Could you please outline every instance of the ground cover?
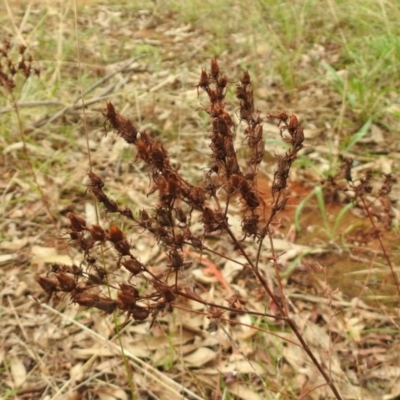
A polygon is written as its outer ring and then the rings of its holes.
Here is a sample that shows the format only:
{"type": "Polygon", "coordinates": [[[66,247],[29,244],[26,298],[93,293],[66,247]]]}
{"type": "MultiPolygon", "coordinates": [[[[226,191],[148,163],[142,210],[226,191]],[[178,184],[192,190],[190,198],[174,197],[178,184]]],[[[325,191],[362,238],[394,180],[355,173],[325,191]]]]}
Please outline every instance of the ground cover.
{"type": "MultiPolygon", "coordinates": [[[[147,196],[151,189],[149,174],[140,163],[133,163],[137,151],[110,132],[106,136],[103,112],[108,101],[167,148],[172,163],[190,180],[201,182],[208,167],[210,125],[205,94],[197,87],[202,67],[209,69],[210,59],[215,56],[228,79],[227,106],[235,121],[237,155],[244,164],[249,154],[244,142],[244,124],[240,122],[234,85],[247,69],[253,82],[255,102],[263,116],[285,110],[298,116],[305,132],[305,145],[291,170],[288,184],[291,194],[274,236],[275,249],[279,252],[279,269],[295,320],[304,335],[333,378],[345,399],[394,398],[399,395],[398,324],[398,292],[380,245],[369,233],[371,226],[360,203],[347,208],[343,194],[322,183],[340,168],[339,154],[355,159],[354,177],[362,177],[368,169],[373,172],[373,184],[378,190],[386,174],[398,175],[398,74],[398,5],[394,2],[255,2],[248,8],[234,1],[112,3],[92,2],[25,2],[3,3],[2,24],[17,61],[19,44],[26,44],[41,75],[19,80],[11,98],[5,90],[1,105],[1,232],[2,306],[1,391],[3,398],[129,398],[133,381],[135,398],[332,398],[332,393],[305,354],[294,345],[273,335],[296,341],[288,326],[250,315],[224,315],[241,324],[207,319],[204,306],[195,314],[175,309],[173,314],[159,315],[150,332],[149,322],[128,324],[118,336],[115,317],[69,304],[69,300],[39,304],[45,297],[34,278],[47,273],[53,263],[70,264],[83,256],[66,241],[70,212],[85,216],[91,223],[96,221],[96,201],[86,192],[89,153],[93,170],[104,180],[108,195],[137,212],[154,207],[158,196],[147,196]],[[133,378],[128,380],[121,349],[122,342],[126,358],[132,363],[133,378]]],[[[248,308],[262,312],[270,306],[246,269],[206,254],[187,254],[192,264],[184,278],[195,281],[207,294],[207,300],[224,303],[233,292],[242,298],[248,308]]],[[[257,187],[266,203],[271,202],[271,186],[276,168],[276,155],[286,152],[275,122],[264,122],[265,150],[257,187]]],[[[385,205],[371,199],[384,244],[395,267],[398,263],[398,184],[393,184],[390,227],[379,217],[385,205]]],[[[140,254],[140,261],[161,269],[168,260],[163,248],[140,231],[129,231],[129,240],[140,254]]],[[[234,245],[211,238],[218,250],[235,254],[234,245]]],[[[270,248],[265,245],[265,271],[272,285],[276,285],[268,259],[270,248]]],[[[239,201],[231,206],[239,212],[239,201]]]]}

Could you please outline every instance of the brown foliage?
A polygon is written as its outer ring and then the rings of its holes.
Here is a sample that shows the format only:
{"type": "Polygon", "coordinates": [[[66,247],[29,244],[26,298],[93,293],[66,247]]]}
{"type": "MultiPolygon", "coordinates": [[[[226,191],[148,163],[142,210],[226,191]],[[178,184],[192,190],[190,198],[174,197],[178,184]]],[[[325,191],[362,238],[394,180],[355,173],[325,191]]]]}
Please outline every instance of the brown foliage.
{"type": "MultiPolygon", "coordinates": [[[[221,72],[216,59],[211,59],[210,72],[201,69],[200,79],[196,87],[198,91],[204,91],[208,97],[209,103],[204,109],[210,115],[210,164],[202,185],[195,185],[183,177],[180,171],[172,166],[166,149],[146,132],[140,130],[128,119],[118,113],[112,103],[108,102],[103,113],[106,120],[105,125],[113,130],[128,143],[136,147],[136,161],[142,161],[149,172],[152,185],[149,195],[158,192],[158,205],[152,210],[140,210],[136,217],[128,206],[122,207],[105,193],[105,185],[102,179],[92,171],[88,172],[89,183],[86,187],[104,207],[106,213],[115,213],[135,223],[138,228],[153,236],[164,250],[168,260],[164,277],[153,274],[152,267],[142,264],[122,228],[114,222],[110,222],[108,228],[98,224],[89,225],[84,218],[73,213],[68,214],[70,244],[80,249],[84,256],[82,267],[53,264],[48,277],[37,277],[37,281],[47,294],[46,302],[56,293],[70,293],[72,302],[88,307],[95,307],[107,313],[117,310],[141,321],[151,315],[155,319],[159,312],[168,309],[181,295],[179,277],[183,268],[189,268],[193,263],[185,258],[190,247],[197,251],[203,249],[203,240],[206,235],[217,232],[230,238],[237,247],[239,242],[233,237],[229,227],[229,204],[239,195],[242,208],[242,229],[244,237],[262,241],[269,231],[269,226],[285,205],[287,181],[291,166],[303,144],[304,134],[296,116],[289,116],[284,112],[267,116],[277,120],[282,139],[292,146],[286,154],[277,156],[277,166],[271,190],[274,197],[273,203],[268,208],[258,192],[256,182],[258,169],[264,155],[263,119],[254,104],[252,84],[249,73],[245,72],[236,85],[236,94],[240,107],[240,118],[245,124],[245,143],[250,150],[250,155],[246,161],[246,175],[242,171],[234,143],[234,123],[231,115],[226,108],[225,97],[228,80],[221,72]],[[122,267],[131,274],[127,282],[116,282],[117,294],[115,300],[101,294],[103,286],[109,285],[110,271],[117,271],[122,267]],[[96,263],[96,249],[100,246],[114,249],[118,256],[115,266],[99,267],[96,263]],[[203,225],[203,232],[191,232],[193,212],[203,225]],[[135,288],[140,281],[146,282],[147,288],[145,292],[140,292],[135,288]],[[169,285],[168,281],[170,273],[175,274],[175,285],[169,285]],[[268,220],[262,217],[269,209],[271,214],[268,220]]],[[[259,259],[249,266],[257,270],[259,259]]]]}
{"type": "MultiPolygon", "coordinates": [[[[191,268],[190,254],[206,251],[229,260],[235,259],[235,255],[221,254],[212,249],[214,239],[230,241],[237,254],[245,258],[248,269],[274,310],[274,317],[287,323],[338,399],[341,398],[325,370],[314,356],[290,315],[277,267],[277,256],[273,248],[273,228],[278,216],[285,208],[288,197],[288,177],[293,164],[304,145],[304,132],[297,117],[283,111],[265,116],[271,120],[277,120],[281,139],[289,145],[286,153],[276,155],[276,165],[271,190],[272,203],[266,204],[257,188],[257,175],[264,155],[263,118],[254,103],[252,82],[248,72],[244,72],[236,86],[236,97],[239,103],[239,116],[244,128],[244,143],[249,150],[247,160],[239,160],[235,146],[235,128],[234,119],[226,107],[225,96],[229,80],[221,72],[216,59],[212,59],[209,73],[202,68],[196,90],[207,95],[208,103],[204,108],[210,119],[210,153],[209,166],[202,183],[195,184],[186,179],[171,163],[166,148],[144,131],[140,131],[131,121],[118,113],[109,101],[103,114],[106,120],[105,126],[111,128],[123,139],[136,148],[136,162],[142,162],[148,171],[151,182],[150,195],[157,193],[158,201],[153,209],[141,210],[135,215],[129,207],[123,207],[106,195],[104,181],[92,171],[88,172],[89,183],[87,188],[104,207],[106,218],[109,213],[118,214],[126,223],[125,227],[115,222],[108,223],[108,227],[97,224],[90,225],[84,218],[73,213],[68,213],[70,245],[78,248],[84,254],[84,261],[79,267],[54,264],[47,276],[37,276],[36,280],[46,294],[44,301],[48,301],[59,292],[69,294],[71,301],[85,307],[94,307],[108,314],[117,311],[137,321],[143,321],[151,317],[151,327],[156,321],[158,316],[171,311],[182,301],[192,300],[208,305],[207,317],[218,320],[227,311],[252,314],[252,310],[245,309],[236,295],[229,297],[227,305],[207,303],[196,292],[194,285],[182,277],[185,269],[191,268]],[[163,273],[140,260],[140,255],[127,236],[133,228],[152,237],[163,250],[166,257],[163,273]],[[272,288],[259,267],[261,246],[265,238],[270,238],[273,256],[271,260],[276,270],[277,288],[272,288]],[[230,204],[237,199],[241,205],[241,217],[242,239],[237,238],[230,228],[230,204]],[[100,247],[113,250],[116,262],[99,267],[96,263],[95,251],[100,247]],[[251,257],[246,250],[247,241],[255,241],[258,246],[257,257],[251,257]],[[193,230],[193,220],[202,222],[202,230],[193,230]],[[109,286],[116,290],[114,297],[104,294],[109,286]],[[123,269],[130,273],[128,280],[120,278],[123,269]],[[172,285],[169,278],[171,273],[175,279],[172,285]]],[[[353,200],[364,201],[364,207],[372,218],[381,217],[373,214],[373,204],[367,205],[364,200],[371,191],[372,174],[367,174],[355,182],[352,177],[352,160],[343,158],[341,171],[347,183],[340,182],[337,175],[326,180],[334,190],[346,193],[351,189],[353,200]]],[[[391,225],[389,195],[394,177],[386,175],[378,195],[387,209],[385,224],[391,225]]],[[[11,88],[12,84],[8,76],[0,71],[0,79],[3,86],[11,88]]],[[[7,50],[1,50],[2,57],[6,57],[7,50]]],[[[28,73],[28,69],[21,64],[20,68],[28,73]]]]}

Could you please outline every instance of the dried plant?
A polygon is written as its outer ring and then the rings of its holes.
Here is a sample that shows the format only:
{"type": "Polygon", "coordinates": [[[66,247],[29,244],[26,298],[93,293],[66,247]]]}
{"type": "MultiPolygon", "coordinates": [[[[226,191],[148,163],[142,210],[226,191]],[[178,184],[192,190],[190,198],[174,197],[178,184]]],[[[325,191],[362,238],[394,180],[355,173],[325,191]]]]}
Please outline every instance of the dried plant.
{"type": "Polygon", "coordinates": [[[91,170],[88,174],[89,183],[86,189],[104,206],[106,225],[96,224],[91,225],[81,216],[69,212],[68,240],[70,246],[75,246],[82,252],[84,260],[80,265],[53,264],[47,276],[37,276],[36,280],[46,293],[45,302],[68,294],[71,302],[86,307],[96,308],[107,314],[117,312],[137,321],[150,320],[153,327],[158,316],[170,312],[176,307],[189,307],[187,299],[207,305],[209,319],[220,320],[226,311],[256,315],[261,313],[245,308],[237,295],[230,296],[226,304],[209,303],[203,299],[199,290],[186,277],[184,272],[193,262],[188,257],[189,251],[200,254],[205,253],[234,261],[235,256],[214,251],[215,232],[219,241],[229,241],[244,259],[255,280],[264,293],[262,301],[272,312],[260,314],[287,324],[295,334],[301,346],[316,366],[338,400],[341,396],[326,367],[321,364],[313,353],[293,318],[278,271],[278,255],[274,248],[274,226],[288,199],[288,179],[290,170],[303,146],[304,134],[297,117],[283,112],[267,115],[266,119],[278,121],[281,139],[290,146],[285,153],[276,156],[276,165],[271,190],[272,203],[268,205],[257,189],[257,175],[264,153],[263,120],[260,111],[255,108],[252,83],[249,75],[246,71],[236,85],[236,97],[239,102],[239,117],[244,126],[245,142],[250,151],[244,167],[239,162],[234,142],[235,135],[232,114],[227,110],[225,101],[228,79],[220,71],[217,61],[212,59],[210,71],[202,70],[196,89],[207,94],[209,102],[204,109],[210,119],[210,146],[211,152],[208,169],[201,184],[192,184],[172,165],[166,149],[146,132],[139,129],[132,121],[118,113],[109,101],[104,112],[107,126],[128,143],[136,147],[136,162],[144,163],[151,181],[150,195],[158,194],[158,204],[153,208],[134,213],[130,207],[123,206],[106,194],[104,181],[91,170]],[[133,230],[149,233],[165,253],[168,260],[163,271],[141,262],[139,254],[126,235],[133,230]],[[236,236],[229,221],[234,215],[231,204],[238,199],[241,205],[241,237],[236,236]],[[259,267],[268,260],[275,267],[275,282],[259,267]],[[268,259],[262,256],[262,243],[268,239],[272,254],[268,259]],[[116,254],[115,261],[103,261],[106,249],[116,254]],[[248,250],[251,242],[255,242],[258,250],[254,258],[248,250]],[[114,214],[125,220],[124,226],[116,224],[114,214]],[[194,221],[201,221],[202,231],[193,229],[194,221]],[[129,279],[122,279],[121,270],[129,271],[129,279]]]}
{"type": "Polygon", "coordinates": [[[19,128],[19,136],[23,145],[23,152],[29,168],[30,174],[34,182],[35,186],[40,193],[42,201],[51,220],[55,223],[56,219],[52,213],[46,196],[39,184],[28,149],[27,148],[24,127],[20,115],[18,104],[16,98],[15,92],[23,86],[30,76],[40,76],[40,69],[34,66],[33,57],[29,54],[25,45],[16,46],[11,44],[9,40],[4,39],[0,48],[0,88],[2,88],[4,96],[12,105],[18,120],[19,128]],[[18,55],[15,50],[18,46],[18,55]]]}
{"type": "Polygon", "coordinates": [[[40,74],[40,70],[32,65],[32,56],[26,52],[26,46],[23,45],[19,46],[18,55],[18,59],[14,60],[11,43],[7,40],[3,40],[2,46],[0,48],[0,85],[5,91],[7,95],[11,95],[16,88],[19,80],[18,77],[22,75],[22,82],[24,82],[33,74],[38,75],[40,74]]]}
{"type": "Polygon", "coordinates": [[[394,268],[393,262],[382,240],[382,232],[389,231],[392,227],[395,216],[392,207],[392,202],[389,197],[393,186],[396,180],[392,174],[383,174],[377,184],[372,170],[366,170],[363,175],[357,178],[353,178],[353,159],[340,155],[341,166],[335,176],[329,176],[325,184],[332,192],[334,197],[338,197],[342,193],[344,203],[352,203],[359,208],[364,215],[370,222],[370,230],[363,227],[362,232],[359,233],[357,239],[362,242],[368,242],[372,239],[377,240],[381,249],[386,262],[390,269],[397,293],[400,297],[400,283],[394,268]]]}

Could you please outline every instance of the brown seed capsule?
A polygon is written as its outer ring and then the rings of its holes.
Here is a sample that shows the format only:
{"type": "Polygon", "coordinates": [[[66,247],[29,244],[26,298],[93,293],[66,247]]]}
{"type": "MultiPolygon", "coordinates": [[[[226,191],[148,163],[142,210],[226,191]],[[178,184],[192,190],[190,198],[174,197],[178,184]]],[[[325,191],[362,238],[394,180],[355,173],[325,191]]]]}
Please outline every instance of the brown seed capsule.
{"type": "Polygon", "coordinates": [[[292,114],[289,118],[289,122],[288,127],[289,131],[295,130],[299,126],[298,117],[297,119],[296,115],[292,114]]]}
{"type": "Polygon", "coordinates": [[[50,279],[46,277],[39,276],[35,276],[35,280],[42,288],[47,294],[46,298],[42,302],[47,303],[51,298],[54,293],[57,292],[57,281],[50,279]]]}
{"type": "Polygon", "coordinates": [[[129,256],[131,247],[127,240],[125,239],[115,243],[114,244],[114,248],[119,252],[121,256],[129,256]]]}
{"type": "Polygon", "coordinates": [[[240,80],[241,83],[246,86],[247,85],[251,84],[251,81],[250,76],[248,72],[249,71],[245,71],[243,74],[242,78],[240,80]]]}
{"type": "Polygon", "coordinates": [[[131,311],[133,312],[130,313],[135,320],[137,320],[142,321],[147,319],[149,315],[150,314],[148,309],[143,307],[137,306],[131,311]]]}
{"type": "Polygon", "coordinates": [[[199,88],[204,89],[204,90],[209,86],[210,82],[209,77],[207,73],[204,69],[202,69],[199,82],[195,87],[197,88],[197,92],[199,88]]]}
{"type": "Polygon", "coordinates": [[[242,194],[242,195],[247,204],[249,208],[253,209],[258,207],[260,204],[258,197],[254,191],[247,191],[243,193],[242,194]]]}
{"type": "Polygon", "coordinates": [[[58,272],[55,276],[59,283],[61,291],[70,292],[75,289],[76,286],[76,282],[74,278],[63,272],[58,272]]]}
{"type": "Polygon", "coordinates": [[[174,249],[170,251],[169,256],[171,264],[171,266],[175,269],[179,269],[183,264],[183,259],[176,249],[174,249]]]}
{"type": "Polygon", "coordinates": [[[99,225],[94,224],[89,228],[88,229],[92,237],[95,241],[104,242],[104,241],[106,238],[106,233],[104,229],[99,225]]]}
{"type": "Polygon", "coordinates": [[[88,186],[96,187],[100,189],[101,189],[104,187],[104,183],[100,177],[95,174],[91,171],[89,171],[88,174],[88,176],[90,180],[90,185],[88,186]]]}
{"type": "Polygon", "coordinates": [[[183,223],[181,224],[186,224],[187,220],[187,217],[185,213],[182,209],[181,207],[176,207],[175,210],[176,216],[179,222],[183,223]]]}
{"type": "Polygon", "coordinates": [[[176,296],[171,287],[167,285],[160,282],[154,281],[153,280],[153,285],[156,290],[164,297],[165,302],[171,302],[175,300],[176,296]]]}
{"type": "Polygon", "coordinates": [[[121,214],[128,218],[132,220],[134,220],[134,217],[131,209],[127,207],[121,210],[120,211],[121,214]]]}
{"type": "Polygon", "coordinates": [[[117,307],[118,304],[117,301],[107,297],[99,297],[94,307],[97,308],[106,313],[109,314],[113,313],[117,307]]]}
{"type": "Polygon", "coordinates": [[[69,218],[71,225],[70,224],[70,229],[75,232],[80,232],[85,230],[86,228],[86,223],[85,219],[72,213],[68,213],[67,216],[69,218]]]}
{"type": "Polygon", "coordinates": [[[189,239],[193,246],[194,247],[198,249],[202,249],[203,245],[201,239],[198,238],[192,235],[189,239]]]}
{"type": "Polygon", "coordinates": [[[117,297],[118,295],[118,301],[117,299],[118,304],[118,308],[122,311],[126,312],[130,312],[134,309],[136,301],[136,297],[135,297],[129,293],[125,292],[118,292],[117,297]]]}
{"type": "Polygon", "coordinates": [[[131,274],[136,275],[140,273],[143,269],[143,267],[141,263],[136,259],[134,258],[133,258],[123,261],[120,262],[131,274]]]}
{"type": "Polygon", "coordinates": [[[138,298],[139,296],[139,291],[132,285],[124,283],[119,284],[120,287],[122,292],[129,295],[134,298],[138,298]]]}
{"type": "Polygon", "coordinates": [[[160,208],[156,210],[157,220],[159,222],[161,226],[167,227],[168,226],[172,226],[173,224],[171,213],[170,209],[160,208]]]}
{"type": "Polygon", "coordinates": [[[124,235],[121,229],[115,225],[111,224],[107,235],[107,239],[115,244],[123,240],[124,240],[124,235]]]}
{"type": "Polygon", "coordinates": [[[41,286],[44,291],[48,293],[56,291],[57,287],[57,281],[56,281],[52,279],[41,276],[36,276],[35,279],[36,282],[41,286]]]}
{"type": "Polygon", "coordinates": [[[211,61],[211,69],[210,74],[212,78],[217,79],[218,79],[219,71],[219,66],[216,59],[214,57],[211,61]]]}
{"type": "Polygon", "coordinates": [[[82,292],[78,292],[71,296],[73,302],[86,307],[94,307],[97,303],[99,299],[99,296],[91,293],[82,292]]]}
{"type": "Polygon", "coordinates": [[[87,277],[87,284],[91,286],[92,285],[98,285],[102,283],[103,282],[101,278],[98,276],[94,274],[89,273],[87,277]]]}
{"type": "Polygon", "coordinates": [[[225,75],[221,76],[218,80],[218,86],[222,89],[223,89],[227,86],[228,80],[226,76],[225,75]]]}
{"type": "Polygon", "coordinates": [[[104,112],[103,110],[103,114],[109,122],[114,128],[117,124],[116,118],[117,120],[117,114],[114,107],[111,102],[107,102],[106,105],[106,109],[104,112]]]}

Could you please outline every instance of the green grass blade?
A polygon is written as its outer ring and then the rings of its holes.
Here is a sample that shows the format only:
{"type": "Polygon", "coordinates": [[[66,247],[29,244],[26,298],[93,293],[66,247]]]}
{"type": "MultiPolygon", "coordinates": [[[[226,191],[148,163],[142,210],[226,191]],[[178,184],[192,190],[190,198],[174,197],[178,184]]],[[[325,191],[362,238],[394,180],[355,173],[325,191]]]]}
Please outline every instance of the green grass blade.
{"type": "Polygon", "coordinates": [[[324,200],[322,187],[318,185],[319,186],[316,186],[314,190],[317,200],[324,226],[326,233],[329,237],[331,240],[332,238],[332,232],[331,232],[328,219],[325,204],[325,200],[324,200]]]}
{"type": "Polygon", "coordinates": [[[295,212],[294,221],[297,234],[301,232],[300,218],[300,215],[303,209],[307,203],[315,194],[314,190],[308,194],[298,205],[295,212]]]}
{"type": "Polygon", "coordinates": [[[280,277],[283,279],[288,277],[299,264],[303,258],[309,254],[309,252],[307,251],[305,252],[304,252],[295,257],[290,263],[288,267],[280,274],[280,277]]]}
{"type": "Polygon", "coordinates": [[[346,204],[340,211],[335,220],[335,222],[333,230],[333,235],[335,236],[340,225],[343,219],[347,212],[353,208],[353,203],[348,203],[350,204],[346,204]]]}
{"type": "Polygon", "coordinates": [[[369,130],[372,123],[372,118],[369,118],[365,123],[360,129],[359,131],[352,135],[350,140],[343,150],[344,151],[350,151],[351,148],[361,139],[367,134],[369,130]]]}

